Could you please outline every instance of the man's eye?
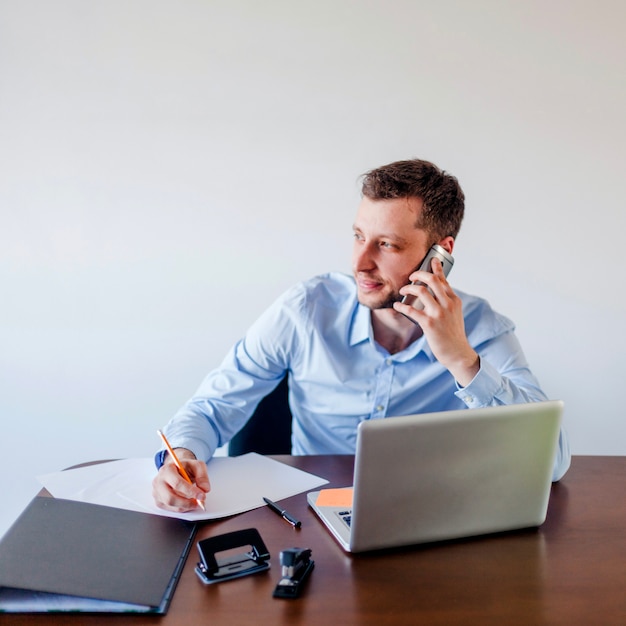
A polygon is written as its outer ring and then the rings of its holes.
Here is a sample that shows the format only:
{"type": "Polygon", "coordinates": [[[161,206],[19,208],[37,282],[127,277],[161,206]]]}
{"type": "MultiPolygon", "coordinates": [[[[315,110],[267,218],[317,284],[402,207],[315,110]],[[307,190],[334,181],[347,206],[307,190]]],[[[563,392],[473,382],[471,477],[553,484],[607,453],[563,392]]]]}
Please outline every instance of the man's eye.
{"type": "Polygon", "coordinates": [[[382,242],[381,243],[381,247],[388,249],[396,248],[395,247],[395,245],[389,242],[384,241],[382,242]]]}

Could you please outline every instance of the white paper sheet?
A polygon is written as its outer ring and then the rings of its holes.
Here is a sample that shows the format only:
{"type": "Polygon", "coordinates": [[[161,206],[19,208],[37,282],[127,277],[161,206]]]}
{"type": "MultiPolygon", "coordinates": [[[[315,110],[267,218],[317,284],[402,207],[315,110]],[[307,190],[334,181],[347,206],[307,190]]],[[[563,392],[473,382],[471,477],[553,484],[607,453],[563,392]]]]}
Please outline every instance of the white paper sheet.
{"type": "Polygon", "coordinates": [[[193,521],[215,519],[247,511],[264,505],[263,496],[276,501],[316,488],[329,482],[327,480],[255,453],[251,453],[236,457],[215,457],[207,464],[212,489],[207,495],[205,513],[200,509],[186,513],[176,513],[159,509],[153,502],[151,483],[157,471],[152,458],[138,458],[115,461],[38,476],[39,482],[55,497],[143,512],[193,521]]]}

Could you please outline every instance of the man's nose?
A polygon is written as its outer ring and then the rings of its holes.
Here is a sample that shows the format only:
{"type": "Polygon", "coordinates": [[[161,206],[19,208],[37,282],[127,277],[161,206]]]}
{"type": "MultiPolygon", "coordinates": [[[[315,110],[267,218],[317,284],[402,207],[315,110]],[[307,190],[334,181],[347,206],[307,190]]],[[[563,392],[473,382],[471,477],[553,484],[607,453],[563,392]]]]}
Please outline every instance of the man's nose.
{"type": "Polygon", "coordinates": [[[370,271],[376,267],[370,244],[361,243],[355,245],[353,256],[353,266],[356,271],[370,271]]]}

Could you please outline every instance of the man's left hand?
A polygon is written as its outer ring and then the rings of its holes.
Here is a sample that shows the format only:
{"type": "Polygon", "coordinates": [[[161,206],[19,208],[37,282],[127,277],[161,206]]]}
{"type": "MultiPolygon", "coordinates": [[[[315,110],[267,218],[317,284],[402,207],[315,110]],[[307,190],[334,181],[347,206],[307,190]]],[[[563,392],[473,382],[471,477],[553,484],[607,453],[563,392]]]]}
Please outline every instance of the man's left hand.
{"type": "Polygon", "coordinates": [[[450,286],[443,272],[442,265],[438,259],[433,259],[431,265],[433,272],[419,271],[411,273],[410,280],[414,282],[419,281],[424,284],[410,284],[401,288],[400,295],[416,295],[425,307],[421,311],[409,305],[399,302],[394,303],[394,309],[417,322],[422,329],[430,347],[438,361],[451,372],[457,382],[462,386],[467,386],[479,371],[480,367],[479,355],[471,348],[466,335],[461,300],[450,286]]]}

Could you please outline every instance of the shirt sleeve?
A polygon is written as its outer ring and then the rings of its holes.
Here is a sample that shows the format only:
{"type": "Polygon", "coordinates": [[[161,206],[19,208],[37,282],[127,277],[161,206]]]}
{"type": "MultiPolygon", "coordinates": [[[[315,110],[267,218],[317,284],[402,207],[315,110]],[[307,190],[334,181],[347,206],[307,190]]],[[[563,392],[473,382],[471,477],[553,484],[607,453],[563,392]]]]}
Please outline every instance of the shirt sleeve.
{"type": "Polygon", "coordinates": [[[493,338],[481,345],[474,347],[480,358],[480,369],[472,381],[465,387],[458,386],[456,394],[469,408],[473,408],[547,400],[546,396],[541,389],[537,380],[531,371],[521,347],[513,331],[509,330],[493,338]]]}

